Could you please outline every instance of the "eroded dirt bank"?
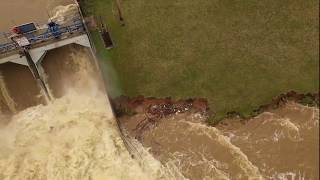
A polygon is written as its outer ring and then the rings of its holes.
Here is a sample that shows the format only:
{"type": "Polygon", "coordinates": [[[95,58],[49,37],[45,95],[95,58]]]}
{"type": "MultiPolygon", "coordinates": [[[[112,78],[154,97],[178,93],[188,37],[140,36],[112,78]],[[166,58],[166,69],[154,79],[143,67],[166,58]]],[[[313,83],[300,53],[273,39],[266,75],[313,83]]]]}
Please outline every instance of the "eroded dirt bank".
{"type": "Polygon", "coordinates": [[[140,97],[131,99],[123,97],[114,103],[122,124],[127,130],[129,135],[139,140],[159,160],[164,164],[173,163],[178,167],[185,177],[192,179],[288,179],[319,179],[319,108],[304,106],[295,102],[312,96],[303,96],[291,92],[294,96],[286,94],[274,99],[272,104],[265,106],[265,112],[253,118],[245,120],[233,115],[223,121],[215,127],[206,124],[208,108],[207,103],[204,99],[192,99],[184,101],[176,101],[169,98],[165,99],[146,98],[140,97]]]}
{"type": "MultiPolygon", "coordinates": [[[[139,113],[146,114],[148,119],[151,121],[173,114],[188,112],[197,112],[201,114],[206,117],[210,116],[214,117],[214,110],[210,110],[207,99],[203,98],[197,98],[183,99],[177,100],[170,97],[164,98],[160,98],[139,96],[130,98],[126,96],[119,96],[121,97],[114,98],[112,102],[116,115],[119,117],[126,115],[133,115],[139,113]]],[[[238,117],[243,120],[247,120],[267,111],[271,111],[284,106],[288,102],[295,102],[299,104],[310,106],[319,107],[319,93],[308,93],[304,94],[293,91],[289,91],[289,92],[281,94],[275,97],[267,104],[262,105],[257,108],[252,110],[251,114],[245,114],[235,111],[227,112],[224,119],[238,117]]]]}
{"type": "Polygon", "coordinates": [[[97,71],[93,65],[91,57],[87,50],[78,46],[67,46],[48,53],[43,63],[46,70],[53,94],[60,97],[53,100],[46,105],[39,105],[28,108],[13,115],[7,116],[0,113],[0,180],[97,180],[110,179],[114,180],[133,179],[141,180],[164,179],[172,179],[172,170],[164,167],[137,143],[133,145],[136,150],[141,153],[141,158],[133,159],[127,149],[118,130],[116,121],[107,97],[101,86],[102,82],[96,73],[97,71]],[[53,67],[59,67],[54,71],[53,67]]]}

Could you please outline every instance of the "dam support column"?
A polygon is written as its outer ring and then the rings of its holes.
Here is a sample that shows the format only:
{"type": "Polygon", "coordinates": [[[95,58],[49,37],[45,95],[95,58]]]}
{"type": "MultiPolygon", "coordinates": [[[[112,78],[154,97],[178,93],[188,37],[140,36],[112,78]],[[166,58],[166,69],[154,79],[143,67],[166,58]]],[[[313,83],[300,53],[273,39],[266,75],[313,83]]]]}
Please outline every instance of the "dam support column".
{"type": "MultiPolygon", "coordinates": [[[[54,97],[51,90],[49,85],[48,82],[48,77],[41,63],[45,56],[47,52],[46,50],[41,56],[39,59],[36,59],[36,63],[35,64],[39,73],[39,74],[42,79],[43,83],[44,83],[48,93],[48,95],[50,99],[55,99],[52,97],[54,97]]],[[[32,58],[33,60],[35,59],[33,58],[32,58]]]]}
{"type": "Polygon", "coordinates": [[[45,98],[47,102],[48,102],[52,99],[50,95],[49,89],[47,87],[44,79],[41,75],[36,64],[34,62],[30,54],[26,48],[24,48],[23,51],[24,54],[27,60],[27,61],[29,68],[37,82],[41,89],[41,91],[45,98]]]}

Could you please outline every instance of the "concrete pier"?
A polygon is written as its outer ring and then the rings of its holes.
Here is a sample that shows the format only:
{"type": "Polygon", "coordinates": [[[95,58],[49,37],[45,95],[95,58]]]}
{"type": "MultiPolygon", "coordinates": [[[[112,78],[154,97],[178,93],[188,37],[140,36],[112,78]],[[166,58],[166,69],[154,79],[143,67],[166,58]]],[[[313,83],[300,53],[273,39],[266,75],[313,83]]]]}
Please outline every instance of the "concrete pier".
{"type": "MultiPolygon", "coordinates": [[[[30,33],[18,35],[26,41],[28,45],[21,45],[8,36],[6,42],[0,42],[0,68],[3,78],[3,84],[2,86],[7,88],[7,94],[0,94],[0,97],[7,96],[9,95],[14,102],[14,107],[5,107],[6,102],[4,98],[0,98],[0,102],[2,109],[6,109],[6,111],[14,109],[21,110],[34,105],[47,102],[54,96],[49,87],[46,69],[43,66],[42,62],[48,51],[68,45],[75,44],[90,48],[91,48],[90,42],[86,31],[83,19],[80,12],[72,18],[74,20],[64,23],[66,24],[59,24],[57,31],[52,31],[49,24],[47,32],[42,29],[30,33]]],[[[54,69],[50,67],[50,73],[52,74],[54,69]]]]}

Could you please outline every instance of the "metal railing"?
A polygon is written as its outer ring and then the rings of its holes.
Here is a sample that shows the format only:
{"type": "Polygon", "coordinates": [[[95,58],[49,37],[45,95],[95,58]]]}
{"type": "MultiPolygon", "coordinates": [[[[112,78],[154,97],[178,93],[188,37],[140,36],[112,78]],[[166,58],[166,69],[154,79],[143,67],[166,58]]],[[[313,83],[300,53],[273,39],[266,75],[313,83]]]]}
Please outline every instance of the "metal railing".
{"type": "MultiPolygon", "coordinates": [[[[59,24],[59,29],[58,33],[60,38],[67,38],[68,36],[72,36],[75,33],[85,33],[85,28],[83,22],[79,13],[80,12],[76,13],[73,12],[72,14],[65,14],[65,16],[69,19],[66,21],[60,21],[58,20],[54,22],[58,24],[59,24]]],[[[56,38],[55,32],[50,32],[48,28],[46,23],[43,23],[43,25],[39,25],[37,22],[36,27],[37,25],[37,31],[30,33],[23,34],[23,36],[27,38],[30,43],[30,48],[32,48],[32,46],[40,44],[54,39],[58,39],[59,41],[59,38],[56,38]]],[[[16,42],[12,41],[10,37],[15,34],[14,33],[8,32],[0,32],[0,55],[2,55],[20,49],[20,48],[16,42]]]]}

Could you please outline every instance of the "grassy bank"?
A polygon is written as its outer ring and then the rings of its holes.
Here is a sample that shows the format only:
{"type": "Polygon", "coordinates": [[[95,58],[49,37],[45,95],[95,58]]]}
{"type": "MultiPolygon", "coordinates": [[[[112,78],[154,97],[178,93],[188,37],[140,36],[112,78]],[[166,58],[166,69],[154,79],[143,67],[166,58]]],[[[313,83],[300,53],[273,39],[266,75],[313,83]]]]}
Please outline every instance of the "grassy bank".
{"type": "Polygon", "coordinates": [[[126,26],[121,27],[116,16],[117,12],[114,0],[84,0],[84,7],[87,13],[102,17],[109,27],[116,47],[105,55],[109,56],[108,60],[113,64],[118,76],[123,94],[131,96],[140,95],[162,97],[170,96],[176,98],[203,97],[208,99],[212,110],[218,119],[231,110],[239,112],[244,116],[249,116],[252,111],[260,105],[270,102],[271,98],[289,90],[294,90],[301,93],[312,92],[317,92],[319,88],[319,46],[318,1],[314,0],[301,1],[251,0],[243,1],[183,0],[144,0],[134,1],[122,0],[121,5],[126,26]]]}

